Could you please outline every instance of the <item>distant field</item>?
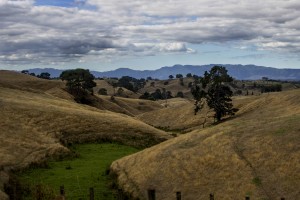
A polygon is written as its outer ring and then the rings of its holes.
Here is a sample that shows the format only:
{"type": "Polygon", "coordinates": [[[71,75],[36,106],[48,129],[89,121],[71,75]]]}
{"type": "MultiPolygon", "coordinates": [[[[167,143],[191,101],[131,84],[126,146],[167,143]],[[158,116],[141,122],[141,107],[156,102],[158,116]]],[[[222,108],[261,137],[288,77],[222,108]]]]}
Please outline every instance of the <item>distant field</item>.
{"type": "MultiPolygon", "coordinates": [[[[83,144],[74,146],[74,151],[79,154],[78,158],[59,161],[53,161],[49,162],[49,168],[32,168],[18,175],[22,183],[29,186],[29,188],[34,188],[38,184],[42,184],[43,188],[47,188],[48,193],[58,195],[60,185],[65,185],[66,199],[87,199],[90,187],[94,187],[95,193],[95,199],[113,199],[113,191],[108,187],[109,183],[109,176],[107,176],[107,171],[112,161],[133,153],[137,152],[138,150],[134,148],[122,145],[112,144],[83,144]]],[[[24,199],[33,199],[32,195],[24,195],[24,199]]]]}

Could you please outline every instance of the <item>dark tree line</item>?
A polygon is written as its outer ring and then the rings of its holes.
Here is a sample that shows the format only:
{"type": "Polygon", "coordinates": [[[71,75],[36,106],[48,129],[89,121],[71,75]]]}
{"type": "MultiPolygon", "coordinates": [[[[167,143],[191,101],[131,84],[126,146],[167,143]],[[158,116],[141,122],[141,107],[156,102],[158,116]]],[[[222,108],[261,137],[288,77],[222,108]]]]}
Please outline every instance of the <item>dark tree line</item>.
{"type": "Polygon", "coordinates": [[[261,88],[261,93],[275,92],[279,92],[282,91],[282,85],[280,84],[277,84],[273,85],[263,85],[259,88],[261,88]]]}
{"type": "Polygon", "coordinates": [[[153,100],[153,101],[157,100],[161,100],[173,98],[171,91],[166,91],[163,87],[163,90],[157,89],[152,93],[146,92],[138,98],[142,99],[153,100]]]}
{"type": "Polygon", "coordinates": [[[127,89],[136,93],[139,89],[143,88],[146,84],[146,79],[138,79],[128,76],[124,76],[122,77],[118,80],[117,85],[119,87],[123,87],[127,89]]]}
{"type": "Polygon", "coordinates": [[[37,75],[34,73],[29,73],[29,71],[27,70],[22,70],[21,73],[26,74],[33,76],[35,76],[42,79],[50,79],[51,77],[50,73],[46,72],[42,72],[41,74],[37,75]]]}

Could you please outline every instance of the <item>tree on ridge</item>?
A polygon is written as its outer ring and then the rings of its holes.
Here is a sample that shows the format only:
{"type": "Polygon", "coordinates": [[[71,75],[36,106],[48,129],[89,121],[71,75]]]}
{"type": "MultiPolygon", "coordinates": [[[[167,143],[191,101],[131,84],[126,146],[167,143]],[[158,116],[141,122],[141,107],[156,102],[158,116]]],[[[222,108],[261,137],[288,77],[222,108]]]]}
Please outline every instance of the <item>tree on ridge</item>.
{"type": "Polygon", "coordinates": [[[231,96],[234,94],[226,84],[232,82],[233,78],[229,76],[225,67],[219,66],[213,66],[209,72],[205,71],[204,76],[200,78],[194,82],[194,87],[192,87],[192,93],[196,101],[195,104],[195,114],[203,108],[203,102],[208,104],[209,108],[213,109],[215,113],[214,117],[218,122],[223,117],[227,115],[233,115],[239,110],[233,107],[231,96]]]}

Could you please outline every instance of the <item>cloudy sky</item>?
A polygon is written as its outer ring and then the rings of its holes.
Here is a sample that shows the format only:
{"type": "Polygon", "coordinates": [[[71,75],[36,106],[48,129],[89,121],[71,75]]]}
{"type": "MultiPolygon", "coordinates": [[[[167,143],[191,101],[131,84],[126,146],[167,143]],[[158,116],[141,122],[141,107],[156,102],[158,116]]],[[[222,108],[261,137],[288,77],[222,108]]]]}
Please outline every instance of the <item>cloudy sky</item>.
{"type": "Polygon", "coordinates": [[[156,69],[163,66],[171,66],[175,64],[253,64],[281,68],[300,68],[300,0],[224,0],[220,1],[202,0],[70,0],[0,0],[0,69],[13,69],[17,70],[36,67],[50,67],[63,69],[80,67],[101,71],[105,71],[123,67],[128,67],[134,69],[156,69]]]}

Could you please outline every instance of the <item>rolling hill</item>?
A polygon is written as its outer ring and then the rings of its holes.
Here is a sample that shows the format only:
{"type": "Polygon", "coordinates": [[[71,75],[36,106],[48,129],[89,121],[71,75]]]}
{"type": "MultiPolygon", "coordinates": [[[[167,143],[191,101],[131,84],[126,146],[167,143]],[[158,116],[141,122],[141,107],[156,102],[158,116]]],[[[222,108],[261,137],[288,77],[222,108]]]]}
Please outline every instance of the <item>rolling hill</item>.
{"type": "MultiPolygon", "coordinates": [[[[0,71],[0,110],[1,114],[0,129],[0,190],[3,189],[2,183],[6,176],[4,174],[12,170],[25,168],[34,163],[39,163],[47,158],[52,157],[61,156],[70,152],[63,144],[67,145],[76,142],[114,141],[132,146],[150,146],[170,138],[169,134],[148,125],[129,116],[107,110],[102,110],[89,106],[75,103],[70,95],[63,90],[63,85],[61,81],[56,81],[39,79],[31,76],[8,71],[0,71]]],[[[147,101],[139,100],[136,104],[142,103],[147,107],[147,101]]],[[[155,107],[151,101],[147,109],[155,107]]]]}
{"type": "MultiPolygon", "coordinates": [[[[118,96],[112,99],[113,89],[105,80],[97,80],[97,85],[94,89],[93,101],[91,106],[76,103],[73,96],[65,91],[65,84],[59,80],[46,80],[23,74],[9,71],[0,71],[0,111],[2,115],[0,123],[0,199],[7,198],[3,192],[3,184],[8,181],[8,172],[17,169],[23,169],[35,163],[39,164],[49,157],[62,157],[70,152],[66,146],[76,143],[111,141],[137,147],[151,147],[135,154],[116,161],[111,166],[111,172],[116,175],[118,184],[124,192],[133,198],[146,198],[148,189],[155,189],[158,199],[175,199],[175,193],[181,190],[183,199],[208,199],[209,193],[214,193],[217,199],[242,199],[247,195],[254,199],[278,199],[282,197],[289,199],[300,199],[300,175],[299,123],[300,117],[300,91],[296,84],[284,83],[283,88],[284,92],[265,94],[258,94],[248,96],[240,95],[233,98],[235,106],[240,109],[236,116],[225,120],[219,124],[213,124],[212,113],[206,108],[195,116],[193,112],[194,102],[186,98],[176,98],[165,100],[153,101],[137,99],[144,91],[150,92],[163,88],[175,95],[178,91],[182,91],[186,97],[191,97],[188,86],[192,79],[185,78],[183,87],[178,79],[155,81],[154,87],[149,80],[145,86],[137,93],[133,93],[124,89],[123,97],[118,96]],[[97,91],[101,88],[107,88],[109,95],[98,95],[97,91]],[[176,139],[169,135],[177,135],[176,139]],[[206,118],[205,126],[202,125],[206,118]]],[[[251,88],[254,82],[238,82],[239,87],[251,88]]]]}
{"type": "Polygon", "coordinates": [[[176,192],[180,190],[183,199],[208,199],[210,193],[214,193],[216,198],[225,200],[242,199],[249,195],[253,199],[279,199],[283,196],[287,199],[300,199],[300,140],[299,136],[300,130],[300,89],[296,90],[250,97],[243,97],[234,100],[240,109],[236,117],[214,126],[210,126],[204,129],[198,129],[162,143],[138,153],[115,161],[111,166],[111,170],[117,178],[117,182],[126,194],[134,199],[146,199],[148,190],[156,190],[157,199],[171,200],[176,198],[176,192]]]}

